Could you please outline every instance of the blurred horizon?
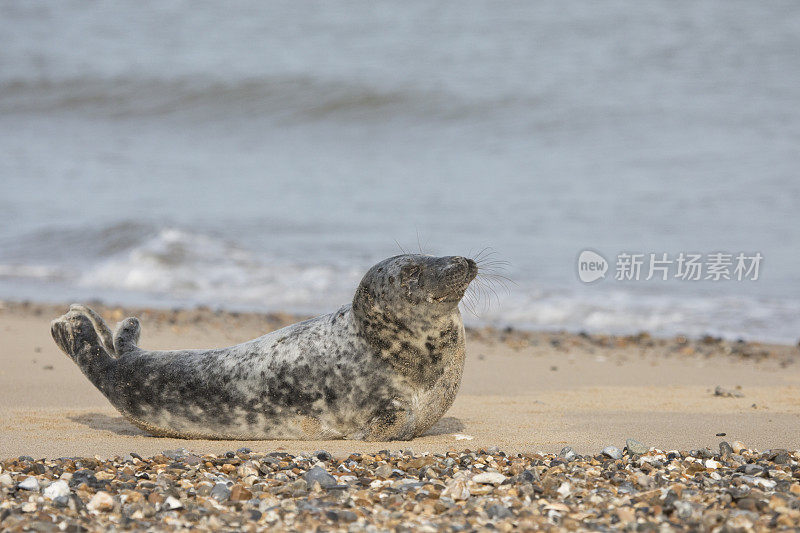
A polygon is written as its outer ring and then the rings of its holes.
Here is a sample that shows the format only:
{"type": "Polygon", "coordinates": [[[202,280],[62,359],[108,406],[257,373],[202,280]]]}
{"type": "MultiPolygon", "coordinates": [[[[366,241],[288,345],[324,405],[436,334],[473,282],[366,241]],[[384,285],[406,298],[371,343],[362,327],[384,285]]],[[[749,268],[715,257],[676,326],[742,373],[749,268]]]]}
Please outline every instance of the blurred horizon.
{"type": "Polygon", "coordinates": [[[216,4],[119,2],[112,5],[39,1],[0,4],[0,150],[1,208],[7,222],[0,226],[0,298],[56,301],[99,299],[112,303],[166,306],[204,304],[224,308],[323,313],[347,302],[368,266],[404,249],[444,255],[468,255],[490,246],[514,283],[476,317],[464,313],[467,322],[614,333],[701,334],[795,343],[800,336],[800,66],[800,8],[795,2],[651,2],[496,4],[488,1],[453,4],[366,2],[343,6],[322,2],[216,4]],[[620,282],[612,277],[587,286],[576,276],[576,258],[585,248],[599,251],[611,262],[618,253],[760,252],[764,257],[758,282],[620,282]]]}

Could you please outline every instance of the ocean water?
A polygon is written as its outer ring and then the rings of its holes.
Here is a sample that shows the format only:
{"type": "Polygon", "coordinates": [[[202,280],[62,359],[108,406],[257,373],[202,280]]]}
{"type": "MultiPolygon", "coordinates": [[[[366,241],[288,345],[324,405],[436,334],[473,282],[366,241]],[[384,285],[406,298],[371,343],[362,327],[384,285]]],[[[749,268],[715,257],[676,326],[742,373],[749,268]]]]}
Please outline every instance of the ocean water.
{"type": "Polygon", "coordinates": [[[403,250],[468,255],[490,246],[511,282],[481,295],[469,322],[532,328],[701,335],[797,342],[800,332],[800,6],[795,2],[663,2],[362,2],[286,2],[221,4],[188,2],[9,2],[0,4],[0,298],[63,302],[98,298],[110,302],[169,306],[205,304],[221,308],[326,312],[350,299],[361,275],[374,262],[403,250]],[[762,253],[758,281],[615,281],[613,260],[620,252],[665,253],[762,253]],[[583,249],[597,250],[612,263],[605,279],[588,285],[578,280],[576,259],[583,249]]]}

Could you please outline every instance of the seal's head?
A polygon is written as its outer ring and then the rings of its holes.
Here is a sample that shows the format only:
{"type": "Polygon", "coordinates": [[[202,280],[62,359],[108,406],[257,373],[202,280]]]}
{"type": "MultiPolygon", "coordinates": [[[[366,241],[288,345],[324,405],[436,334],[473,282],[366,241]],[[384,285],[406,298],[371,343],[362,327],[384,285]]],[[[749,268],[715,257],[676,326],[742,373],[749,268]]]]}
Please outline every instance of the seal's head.
{"type": "Polygon", "coordinates": [[[362,279],[352,305],[356,311],[373,312],[384,312],[397,317],[427,316],[432,317],[450,314],[458,311],[458,305],[471,281],[476,277],[479,268],[472,259],[456,256],[437,257],[413,254],[406,254],[389,258],[373,266],[362,279]]]}

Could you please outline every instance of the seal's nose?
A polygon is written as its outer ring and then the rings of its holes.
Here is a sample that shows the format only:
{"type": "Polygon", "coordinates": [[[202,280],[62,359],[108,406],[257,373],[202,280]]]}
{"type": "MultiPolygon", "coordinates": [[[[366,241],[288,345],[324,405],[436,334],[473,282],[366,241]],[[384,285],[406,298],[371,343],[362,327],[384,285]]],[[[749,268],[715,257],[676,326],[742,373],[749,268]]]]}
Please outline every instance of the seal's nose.
{"type": "Polygon", "coordinates": [[[478,270],[477,264],[474,260],[469,258],[465,258],[467,265],[468,273],[467,277],[470,282],[477,276],[478,270]]]}
{"type": "Polygon", "coordinates": [[[450,256],[445,258],[446,264],[443,270],[446,275],[454,281],[456,281],[456,278],[460,278],[467,282],[471,282],[477,274],[477,264],[471,259],[459,256],[450,256]]]}

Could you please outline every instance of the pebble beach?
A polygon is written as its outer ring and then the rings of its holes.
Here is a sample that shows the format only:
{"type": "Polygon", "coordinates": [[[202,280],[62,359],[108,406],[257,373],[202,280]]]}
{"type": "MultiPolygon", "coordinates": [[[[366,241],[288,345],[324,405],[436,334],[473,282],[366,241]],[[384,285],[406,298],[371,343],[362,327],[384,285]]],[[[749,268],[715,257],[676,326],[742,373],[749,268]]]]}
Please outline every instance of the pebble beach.
{"type": "Polygon", "coordinates": [[[2,462],[0,520],[5,531],[85,531],[192,529],[204,531],[251,531],[268,530],[371,531],[573,530],[682,531],[766,531],[800,528],[800,452],[773,450],[761,453],[740,443],[721,442],[718,450],[662,451],[635,441],[628,441],[624,450],[610,445],[597,454],[579,455],[567,446],[558,454],[508,454],[496,449],[435,454],[385,450],[374,454],[333,455],[326,451],[295,455],[283,452],[257,453],[246,447],[223,454],[196,455],[183,449],[168,450],[147,459],[133,453],[107,460],[80,458],[35,461],[27,456],[2,462]]]}
{"type": "MultiPolygon", "coordinates": [[[[0,374],[0,526],[4,530],[81,531],[189,529],[210,530],[452,531],[529,529],[758,531],[800,527],[800,376],[799,347],[705,337],[656,338],[646,333],[626,336],[484,328],[467,330],[467,363],[461,389],[453,407],[427,434],[408,442],[314,441],[211,441],[153,438],[126,422],[49,339],[49,322],[68,306],[5,302],[0,303],[0,343],[4,364],[0,374]]],[[[142,319],[142,346],[158,349],[223,346],[247,340],[303,318],[287,314],[233,313],[208,309],[132,309],[92,304],[110,323],[133,314],[142,319]]]]}

